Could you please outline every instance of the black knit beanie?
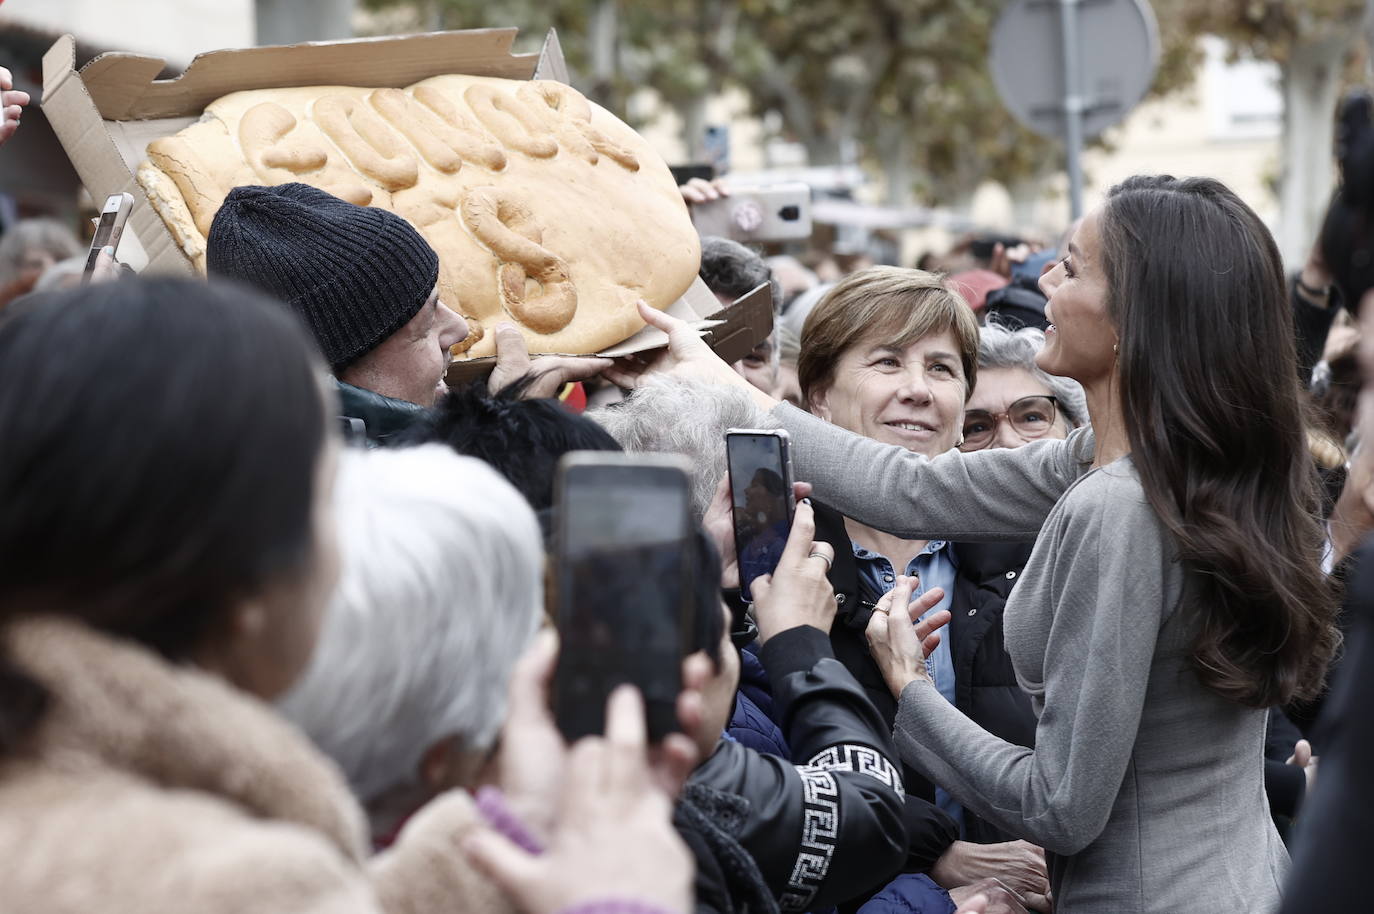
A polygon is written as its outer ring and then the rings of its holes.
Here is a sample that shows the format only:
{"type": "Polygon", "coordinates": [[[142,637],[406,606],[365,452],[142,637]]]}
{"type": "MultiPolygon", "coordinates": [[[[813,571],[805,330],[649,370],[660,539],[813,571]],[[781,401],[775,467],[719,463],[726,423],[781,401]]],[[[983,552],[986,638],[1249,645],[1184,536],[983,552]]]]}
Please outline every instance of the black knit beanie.
{"type": "Polygon", "coordinates": [[[210,275],[237,279],[261,289],[290,305],[310,327],[327,362],[336,373],[378,346],[411,319],[427,301],[437,282],[439,259],[430,245],[405,219],[382,209],[354,205],[303,183],[290,183],[274,187],[245,186],[232,189],[212,222],[207,244],[207,268],[210,275]]]}

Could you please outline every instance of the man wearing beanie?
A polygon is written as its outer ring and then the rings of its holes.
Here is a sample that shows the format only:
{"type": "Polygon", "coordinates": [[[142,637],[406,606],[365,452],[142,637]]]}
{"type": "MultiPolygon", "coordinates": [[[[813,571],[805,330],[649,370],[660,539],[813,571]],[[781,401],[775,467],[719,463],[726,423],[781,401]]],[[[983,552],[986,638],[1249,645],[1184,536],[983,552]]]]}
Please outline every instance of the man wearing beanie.
{"type": "Polygon", "coordinates": [[[233,189],[213,220],[208,239],[207,266],[210,276],[235,279],[263,290],[290,306],[311,330],[338,383],[345,416],[363,421],[369,441],[384,442],[407,426],[434,402],[450,359],[450,347],[467,337],[466,321],[438,299],[437,284],[439,261],[433,249],[405,219],[382,209],[354,205],[302,183],[290,183],[274,187],[246,186],[233,189]]]}

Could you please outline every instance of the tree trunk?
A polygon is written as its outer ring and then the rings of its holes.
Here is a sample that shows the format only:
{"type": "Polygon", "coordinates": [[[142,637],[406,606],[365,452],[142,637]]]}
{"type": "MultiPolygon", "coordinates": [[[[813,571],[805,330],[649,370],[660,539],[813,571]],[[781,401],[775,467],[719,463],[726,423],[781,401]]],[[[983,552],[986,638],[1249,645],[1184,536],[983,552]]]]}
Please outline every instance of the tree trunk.
{"type": "Polygon", "coordinates": [[[1366,65],[1366,77],[1368,82],[1374,82],[1374,0],[1367,0],[1363,24],[1363,35],[1365,43],[1366,65]]]}
{"type": "Polygon", "coordinates": [[[877,136],[880,143],[879,156],[883,169],[885,184],[885,202],[892,207],[905,207],[914,203],[915,170],[914,165],[915,158],[912,153],[911,131],[906,124],[894,123],[880,129],[877,136]]]}
{"type": "Polygon", "coordinates": [[[703,95],[684,102],[678,110],[682,123],[683,144],[686,150],[688,163],[702,163],[705,158],[704,138],[707,119],[706,112],[707,98],[703,95]]]}
{"type": "Polygon", "coordinates": [[[1344,60],[1358,33],[1353,28],[1320,40],[1296,44],[1281,71],[1281,85],[1284,103],[1282,146],[1282,171],[1279,189],[1280,220],[1276,238],[1288,269],[1296,269],[1302,265],[1315,238],[1335,180],[1332,152],[1333,119],[1339,95],[1344,60]]]}
{"type": "Polygon", "coordinates": [[[618,17],[617,0],[599,0],[592,11],[589,33],[591,76],[590,94],[597,103],[623,116],[621,100],[613,97],[617,69],[618,17]]]}

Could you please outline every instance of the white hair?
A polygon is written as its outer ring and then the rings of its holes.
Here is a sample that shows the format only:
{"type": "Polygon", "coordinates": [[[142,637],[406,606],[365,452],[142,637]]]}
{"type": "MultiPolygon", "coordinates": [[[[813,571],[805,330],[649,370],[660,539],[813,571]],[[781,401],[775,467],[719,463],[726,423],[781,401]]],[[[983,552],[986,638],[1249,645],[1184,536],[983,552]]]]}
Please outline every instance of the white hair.
{"type": "Polygon", "coordinates": [[[334,497],[343,566],[340,580],[309,669],[278,706],[283,714],[302,728],[344,771],[354,791],[365,803],[396,786],[416,782],[424,753],[439,741],[457,736],[467,749],[489,749],[503,721],[509,672],[537,629],[542,614],[542,541],[534,513],[522,496],[488,464],[433,444],[396,450],[346,450],[341,459],[334,497]]]}
{"type": "Polygon", "coordinates": [[[764,427],[765,417],[746,392],[737,388],[669,376],[655,376],[624,401],[586,414],[605,428],[627,452],[651,452],[680,454],[688,458],[694,468],[693,489],[693,506],[697,519],[703,517],[719,481],[726,472],[725,430],[733,427],[752,428],[764,427]]]}
{"type": "Polygon", "coordinates": [[[1011,329],[991,319],[980,329],[978,363],[980,369],[995,369],[1004,368],[1025,370],[1045,386],[1058,401],[1060,411],[1071,429],[1083,425],[1088,419],[1085,393],[1078,382],[1070,378],[1051,375],[1041,369],[1036,362],[1036,356],[1046,343],[1044,333],[1036,328],[1011,329]]]}
{"type": "Polygon", "coordinates": [[[87,256],[79,255],[58,261],[47,268],[40,276],[33,289],[35,293],[68,289],[79,285],[84,273],[87,256]]]}

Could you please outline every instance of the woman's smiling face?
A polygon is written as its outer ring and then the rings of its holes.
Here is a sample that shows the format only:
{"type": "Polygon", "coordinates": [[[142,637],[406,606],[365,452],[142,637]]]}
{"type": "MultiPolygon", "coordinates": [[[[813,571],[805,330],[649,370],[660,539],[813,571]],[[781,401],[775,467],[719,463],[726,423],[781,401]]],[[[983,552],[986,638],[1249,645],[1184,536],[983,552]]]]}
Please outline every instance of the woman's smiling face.
{"type": "Polygon", "coordinates": [[[844,351],[834,369],[832,382],[824,389],[812,393],[810,407],[813,413],[852,432],[931,457],[952,449],[959,439],[967,387],[957,339],[951,330],[930,334],[902,347],[880,339],[866,337],[844,351]]]}
{"type": "Polygon", "coordinates": [[[1109,374],[1115,362],[1116,329],[1108,314],[1108,293],[1101,257],[1100,208],[1084,218],[1069,245],[1068,254],[1050,271],[1041,277],[1038,285],[1047,297],[1046,317],[1052,323],[1046,332],[1046,344],[1037,357],[1037,365],[1048,373],[1072,378],[1087,386],[1109,374]]]}

